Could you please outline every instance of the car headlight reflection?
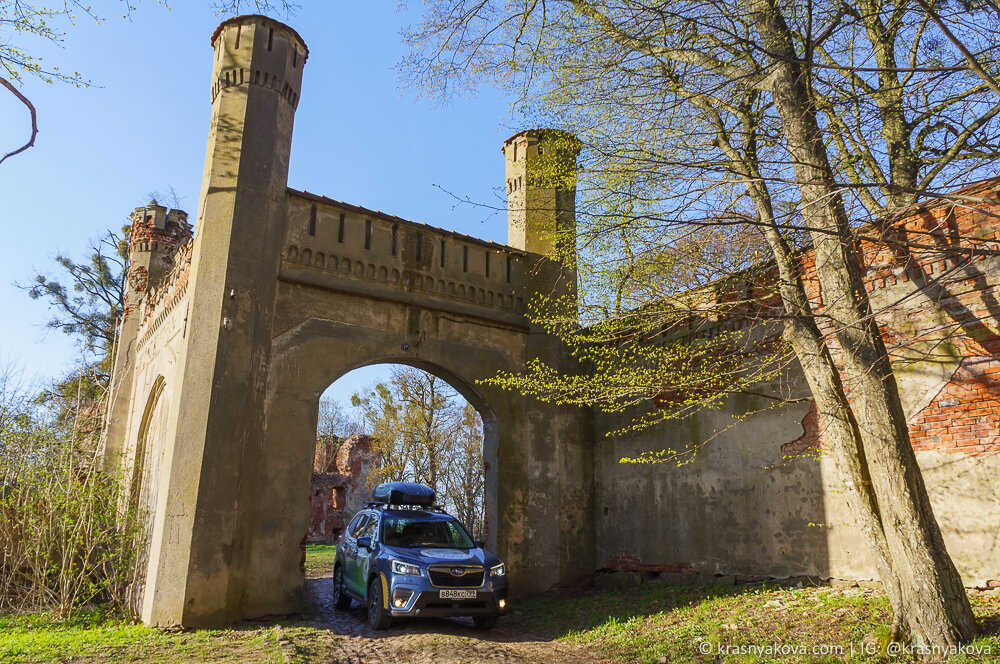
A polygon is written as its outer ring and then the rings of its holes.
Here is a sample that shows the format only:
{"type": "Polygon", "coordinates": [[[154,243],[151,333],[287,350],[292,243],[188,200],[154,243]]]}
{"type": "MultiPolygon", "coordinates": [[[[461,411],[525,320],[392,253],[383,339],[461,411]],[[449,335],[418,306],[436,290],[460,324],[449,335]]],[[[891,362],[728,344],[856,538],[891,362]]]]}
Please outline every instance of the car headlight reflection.
{"type": "Polygon", "coordinates": [[[506,575],[505,563],[500,563],[490,569],[490,577],[501,577],[506,575]]]}
{"type": "Polygon", "coordinates": [[[422,576],[422,571],[420,567],[399,561],[393,559],[392,564],[392,571],[394,574],[411,575],[422,576]]]}

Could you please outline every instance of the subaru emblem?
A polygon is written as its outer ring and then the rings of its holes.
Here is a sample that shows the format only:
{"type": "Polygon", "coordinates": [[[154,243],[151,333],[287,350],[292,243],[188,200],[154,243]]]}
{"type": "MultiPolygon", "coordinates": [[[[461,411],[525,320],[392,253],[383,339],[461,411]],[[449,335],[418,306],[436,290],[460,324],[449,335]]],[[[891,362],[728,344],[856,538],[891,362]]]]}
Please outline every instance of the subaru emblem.
{"type": "Polygon", "coordinates": [[[453,576],[463,576],[465,572],[464,569],[460,568],[453,568],[452,567],[451,572],[453,576]]]}

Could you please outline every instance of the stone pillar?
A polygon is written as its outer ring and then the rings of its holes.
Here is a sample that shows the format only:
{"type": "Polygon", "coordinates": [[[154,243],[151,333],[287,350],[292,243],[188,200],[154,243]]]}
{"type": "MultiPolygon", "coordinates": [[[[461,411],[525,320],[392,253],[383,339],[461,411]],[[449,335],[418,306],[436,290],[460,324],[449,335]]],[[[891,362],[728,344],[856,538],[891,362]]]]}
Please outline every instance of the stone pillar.
{"type": "Polygon", "coordinates": [[[260,15],[227,19],[211,37],[215,52],[211,91],[212,115],[192,260],[185,338],[179,364],[177,402],[167,426],[168,446],[154,518],[142,615],[146,624],[193,627],[222,624],[244,616],[245,561],[250,544],[246,519],[258,488],[254,484],[262,447],[264,404],[280,243],[286,211],[286,185],[294,112],[299,99],[302,71],[308,52],[302,39],[289,27],[260,15]]]}
{"type": "MultiPolygon", "coordinates": [[[[500,510],[498,542],[501,557],[507,561],[514,595],[523,596],[547,590],[554,583],[568,583],[594,571],[593,461],[589,410],[547,404],[526,396],[519,435],[506,437],[499,450],[498,486],[500,510]]],[[[576,161],[581,142],[566,131],[534,128],[517,134],[504,142],[508,204],[508,244],[528,252],[522,284],[524,300],[542,305],[552,314],[576,317],[577,304],[575,216],[576,161]]],[[[526,361],[538,359],[562,372],[577,370],[559,338],[547,334],[541,325],[531,322],[522,353],[526,361]]]]}

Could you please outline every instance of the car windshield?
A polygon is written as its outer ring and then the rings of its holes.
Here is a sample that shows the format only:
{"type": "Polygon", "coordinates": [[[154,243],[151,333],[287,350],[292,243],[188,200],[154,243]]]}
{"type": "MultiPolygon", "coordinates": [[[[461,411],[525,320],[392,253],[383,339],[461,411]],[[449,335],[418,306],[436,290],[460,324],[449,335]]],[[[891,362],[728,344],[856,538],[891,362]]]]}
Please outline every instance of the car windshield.
{"type": "Polygon", "coordinates": [[[430,519],[404,515],[387,515],[383,518],[382,535],[382,543],[388,546],[407,548],[420,548],[424,547],[466,549],[474,548],[475,544],[458,521],[453,519],[430,519]]]}

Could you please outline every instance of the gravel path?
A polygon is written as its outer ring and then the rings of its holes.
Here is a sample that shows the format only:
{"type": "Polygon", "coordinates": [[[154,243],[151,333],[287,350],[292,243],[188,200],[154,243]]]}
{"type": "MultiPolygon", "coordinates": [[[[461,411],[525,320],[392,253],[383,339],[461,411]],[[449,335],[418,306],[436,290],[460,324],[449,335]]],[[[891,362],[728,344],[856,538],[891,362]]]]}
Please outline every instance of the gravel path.
{"type": "Polygon", "coordinates": [[[365,613],[357,602],[347,611],[335,610],[331,599],[332,579],[328,576],[306,579],[306,600],[317,614],[308,630],[287,629],[281,636],[287,662],[335,664],[470,664],[481,662],[508,662],[514,664],[555,664],[566,662],[577,664],[602,664],[603,660],[587,648],[545,640],[540,637],[504,628],[502,617],[497,628],[487,631],[477,630],[470,619],[417,619],[395,622],[390,629],[378,632],[370,629],[365,620],[365,613]]]}

